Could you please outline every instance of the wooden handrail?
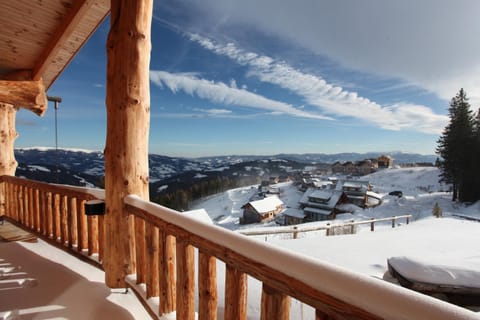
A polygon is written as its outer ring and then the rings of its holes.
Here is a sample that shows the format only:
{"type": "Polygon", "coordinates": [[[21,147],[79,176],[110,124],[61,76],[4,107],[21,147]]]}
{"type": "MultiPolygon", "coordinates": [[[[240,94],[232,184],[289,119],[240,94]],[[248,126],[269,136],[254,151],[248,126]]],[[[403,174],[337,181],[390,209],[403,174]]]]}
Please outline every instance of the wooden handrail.
{"type": "MultiPolygon", "coordinates": [[[[315,259],[278,248],[222,228],[189,218],[177,211],[145,201],[134,195],[130,195],[124,198],[128,212],[163,231],[167,235],[176,238],[180,243],[176,251],[179,259],[176,263],[177,277],[160,271],[159,278],[160,284],[168,282],[182,287],[177,293],[176,310],[187,318],[192,316],[191,280],[184,279],[186,275],[193,276],[189,270],[193,270],[193,262],[191,258],[186,258],[191,247],[196,248],[202,255],[223,261],[226,266],[225,319],[245,319],[247,293],[246,280],[247,275],[255,278],[263,283],[262,304],[262,313],[271,312],[282,319],[288,319],[289,301],[288,296],[314,307],[317,318],[334,319],[451,319],[475,319],[477,314],[464,309],[392,284],[325,263],[315,259]],[[188,295],[188,299],[178,300],[178,292],[188,295]],[[184,272],[181,276],[177,272],[184,272]]],[[[199,306],[207,307],[210,311],[199,314],[199,318],[207,313],[212,314],[216,304],[216,294],[205,294],[203,283],[199,292],[199,306]]],[[[208,290],[213,290],[215,273],[212,269],[199,266],[199,278],[203,282],[211,282],[208,290]]],[[[160,258],[163,250],[171,247],[160,239],[160,258]]],[[[167,313],[165,309],[160,306],[159,315],[167,313]]],[[[205,265],[205,257],[198,262],[205,265]]],[[[145,235],[138,234],[134,237],[141,237],[145,235]]]]}
{"type": "Polygon", "coordinates": [[[51,243],[71,253],[77,252],[81,255],[91,258],[97,262],[96,266],[101,266],[100,262],[103,254],[103,216],[93,216],[88,218],[85,214],[84,203],[89,200],[105,198],[103,190],[45,183],[11,176],[0,176],[0,183],[4,184],[5,202],[5,218],[32,232],[36,233],[51,243]]]}

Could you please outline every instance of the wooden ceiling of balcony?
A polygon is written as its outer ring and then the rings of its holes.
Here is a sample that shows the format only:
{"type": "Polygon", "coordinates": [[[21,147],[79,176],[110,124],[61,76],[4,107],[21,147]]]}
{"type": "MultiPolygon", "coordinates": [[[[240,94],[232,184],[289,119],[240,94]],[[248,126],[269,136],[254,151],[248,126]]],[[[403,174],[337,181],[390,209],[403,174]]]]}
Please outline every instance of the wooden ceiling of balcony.
{"type": "Polygon", "coordinates": [[[61,73],[79,50],[104,19],[110,11],[110,0],[1,0],[0,8],[0,80],[38,80],[42,79],[47,90],[61,73]]]}

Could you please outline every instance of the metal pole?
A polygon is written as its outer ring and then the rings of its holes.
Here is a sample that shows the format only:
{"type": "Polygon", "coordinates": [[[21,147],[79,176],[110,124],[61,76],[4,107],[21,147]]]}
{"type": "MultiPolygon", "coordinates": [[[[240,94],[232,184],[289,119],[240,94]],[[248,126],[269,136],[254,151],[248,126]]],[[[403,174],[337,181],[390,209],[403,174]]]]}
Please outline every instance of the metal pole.
{"type": "Polygon", "coordinates": [[[56,182],[59,183],[59,165],[58,146],[58,136],[57,117],[58,104],[62,101],[61,97],[47,96],[47,100],[49,101],[53,101],[54,103],[55,117],[55,144],[56,164],[56,182]]]}

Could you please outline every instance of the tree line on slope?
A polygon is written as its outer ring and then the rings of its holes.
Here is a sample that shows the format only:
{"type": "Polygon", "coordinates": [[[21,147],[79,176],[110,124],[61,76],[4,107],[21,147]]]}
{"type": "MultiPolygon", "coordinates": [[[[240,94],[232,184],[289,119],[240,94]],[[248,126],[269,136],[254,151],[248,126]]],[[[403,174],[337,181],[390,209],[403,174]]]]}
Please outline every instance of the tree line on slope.
{"type": "Polygon", "coordinates": [[[260,183],[260,178],[255,176],[245,177],[235,177],[235,178],[224,176],[218,176],[216,177],[208,178],[191,184],[187,186],[179,186],[174,190],[157,195],[152,197],[151,201],[176,210],[183,211],[188,210],[191,202],[207,196],[222,192],[231,189],[260,183]]]}
{"type": "Polygon", "coordinates": [[[448,183],[452,185],[452,201],[469,202],[480,200],[480,109],[474,114],[470,107],[466,93],[462,88],[451,100],[449,110],[449,123],[444,129],[437,143],[436,153],[441,157],[437,161],[437,166],[441,169],[440,182],[448,183]]]}

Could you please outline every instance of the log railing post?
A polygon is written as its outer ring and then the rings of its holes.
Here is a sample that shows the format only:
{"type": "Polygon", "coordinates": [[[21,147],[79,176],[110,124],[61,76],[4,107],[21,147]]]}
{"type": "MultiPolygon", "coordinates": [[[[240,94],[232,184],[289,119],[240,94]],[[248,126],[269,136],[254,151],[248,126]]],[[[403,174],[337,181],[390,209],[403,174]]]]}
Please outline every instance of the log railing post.
{"type": "Polygon", "coordinates": [[[136,280],[137,284],[145,283],[146,275],[146,260],[145,262],[146,254],[146,244],[145,221],[140,218],[134,218],[135,228],[135,240],[134,242],[135,246],[132,251],[133,258],[136,260],[132,264],[131,268],[132,268],[131,272],[136,272],[136,280]]]}
{"type": "Polygon", "coordinates": [[[87,218],[88,232],[88,255],[91,255],[95,253],[98,253],[98,217],[96,216],[90,216],[87,218]]]}
{"type": "Polygon", "coordinates": [[[232,266],[226,264],[225,291],[225,320],[246,320],[247,293],[247,275],[241,272],[232,266]]]}
{"type": "Polygon", "coordinates": [[[41,220],[40,213],[41,207],[40,196],[40,192],[36,187],[33,191],[34,200],[33,201],[34,209],[33,207],[34,221],[34,229],[36,232],[40,232],[41,228],[41,220]]]}
{"type": "Polygon", "coordinates": [[[216,258],[205,253],[199,250],[198,266],[198,279],[199,301],[199,320],[217,320],[217,307],[218,301],[216,265],[216,258]]]}
{"type": "Polygon", "coordinates": [[[64,244],[65,238],[63,235],[62,230],[62,224],[64,223],[62,218],[61,201],[61,196],[58,194],[53,194],[53,239],[57,241],[60,241],[60,243],[64,244]]]}
{"type": "Polygon", "coordinates": [[[163,230],[159,230],[159,281],[160,301],[159,312],[160,316],[172,312],[176,310],[176,260],[175,253],[176,239],[171,235],[166,234],[163,230]]]}
{"type": "Polygon", "coordinates": [[[28,188],[28,208],[30,219],[30,226],[29,226],[33,231],[35,228],[35,220],[34,201],[34,192],[33,188],[28,188]]]}
{"type": "Polygon", "coordinates": [[[146,296],[147,298],[159,296],[159,232],[158,228],[147,222],[145,226],[146,240],[146,282],[147,286],[146,291],[146,296]]]}
{"type": "Polygon", "coordinates": [[[153,6],[153,0],[134,1],[120,0],[111,2],[110,29],[107,42],[107,95],[106,99],[107,119],[107,133],[105,151],[105,194],[106,198],[105,231],[105,248],[103,264],[105,271],[105,280],[108,287],[115,288],[126,288],[125,276],[132,273],[134,257],[131,243],[135,237],[129,237],[133,234],[131,219],[125,209],[124,198],[130,194],[135,194],[144,199],[149,200],[148,169],[148,140],[150,121],[149,69],[151,45],[151,25],[153,6]]]}
{"type": "Polygon", "coordinates": [[[69,241],[68,243],[68,247],[71,248],[75,245],[78,245],[78,241],[77,218],[77,213],[76,198],[69,198],[67,204],[69,209],[68,210],[68,216],[67,220],[68,226],[68,237],[69,241]]]}
{"type": "Polygon", "coordinates": [[[59,195],[59,200],[58,198],[59,204],[59,211],[60,221],[59,225],[60,229],[60,237],[62,245],[66,245],[70,247],[71,238],[70,237],[69,230],[71,221],[69,221],[69,219],[70,213],[69,215],[68,197],[63,195],[59,195]]]}
{"type": "Polygon", "coordinates": [[[274,319],[279,320],[286,320],[290,319],[290,297],[272,288],[264,283],[262,287],[261,310],[261,319],[264,320],[274,319]]]}
{"type": "Polygon", "coordinates": [[[194,320],[195,318],[195,294],[194,296],[195,282],[194,247],[187,242],[186,240],[177,238],[176,246],[177,284],[176,302],[177,302],[177,319],[194,320]]]}
{"type": "Polygon", "coordinates": [[[46,212],[47,218],[47,225],[46,236],[48,237],[52,237],[53,235],[53,205],[52,192],[47,192],[46,195],[46,202],[47,208],[46,212]]]}
{"type": "Polygon", "coordinates": [[[88,249],[88,237],[87,222],[87,218],[85,214],[85,207],[84,209],[85,200],[83,200],[79,198],[76,199],[77,213],[77,224],[78,244],[77,248],[80,252],[84,249],[88,249]]]}

